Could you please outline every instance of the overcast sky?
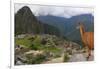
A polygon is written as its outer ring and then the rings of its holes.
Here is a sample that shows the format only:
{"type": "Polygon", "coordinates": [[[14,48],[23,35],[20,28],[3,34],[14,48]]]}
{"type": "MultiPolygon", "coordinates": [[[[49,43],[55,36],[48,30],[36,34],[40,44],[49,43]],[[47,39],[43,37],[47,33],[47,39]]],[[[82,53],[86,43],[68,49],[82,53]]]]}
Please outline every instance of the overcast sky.
{"type": "Polygon", "coordinates": [[[82,8],[78,7],[66,7],[68,6],[64,7],[52,6],[35,5],[23,4],[15,4],[15,8],[14,9],[15,13],[24,6],[28,6],[31,10],[35,16],[44,15],[42,16],[49,15],[57,16],[69,18],[76,15],[85,14],[90,14],[95,15],[93,13],[93,11],[94,13],[93,8],[84,8],[80,7],[82,8]]]}

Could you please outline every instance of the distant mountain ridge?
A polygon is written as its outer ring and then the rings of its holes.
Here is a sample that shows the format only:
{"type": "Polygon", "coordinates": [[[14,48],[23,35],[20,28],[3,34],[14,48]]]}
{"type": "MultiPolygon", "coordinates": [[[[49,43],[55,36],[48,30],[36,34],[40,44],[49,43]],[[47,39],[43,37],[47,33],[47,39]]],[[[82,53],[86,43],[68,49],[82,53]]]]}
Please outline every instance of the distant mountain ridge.
{"type": "Polygon", "coordinates": [[[86,31],[94,31],[94,18],[92,14],[83,14],[81,15],[73,16],[70,18],[59,17],[50,15],[44,16],[37,16],[37,19],[43,22],[56,27],[60,29],[60,32],[63,34],[61,35],[70,38],[68,39],[77,40],[75,39],[80,40],[80,34],[79,30],[77,30],[69,35],[68,34],[76,29],[77,26],[79,22],[82,22],[85,26],[86,31]]]}

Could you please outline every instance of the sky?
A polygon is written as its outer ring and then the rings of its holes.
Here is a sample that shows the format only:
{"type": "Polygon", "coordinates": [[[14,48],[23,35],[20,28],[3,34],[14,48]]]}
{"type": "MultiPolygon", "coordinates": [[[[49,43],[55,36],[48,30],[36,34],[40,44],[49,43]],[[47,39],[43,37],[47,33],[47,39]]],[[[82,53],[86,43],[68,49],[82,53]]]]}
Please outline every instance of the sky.
{"type": "Polygon", "coordinates": [[[14,8],[15,13],[18,13],[16,12],[24,6],[28,6],[31,10],[32,12],[35,16],[39,16],[42,15],[43,16],[50,15],[62,17],[69,18],[73,16],[84,14],[90,14],[94,15],[94,9],[93,8],[83,7],[85,8],[79,7],[75,7],[61,6],[50,6],[40,5],[26,4],[16,4],[15,3],[14,8]]]}

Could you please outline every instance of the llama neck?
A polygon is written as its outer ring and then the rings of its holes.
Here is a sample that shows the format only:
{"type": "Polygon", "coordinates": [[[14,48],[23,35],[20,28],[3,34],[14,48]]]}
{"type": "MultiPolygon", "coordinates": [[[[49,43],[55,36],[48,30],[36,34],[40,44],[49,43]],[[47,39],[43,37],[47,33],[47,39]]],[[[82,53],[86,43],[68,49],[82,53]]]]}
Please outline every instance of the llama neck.
{"type": "Polygon", "coordinates": [[[82,40],[83,40],[84,36],[85,30],[83,26],[80,27],[80,32],[82,40]]]}

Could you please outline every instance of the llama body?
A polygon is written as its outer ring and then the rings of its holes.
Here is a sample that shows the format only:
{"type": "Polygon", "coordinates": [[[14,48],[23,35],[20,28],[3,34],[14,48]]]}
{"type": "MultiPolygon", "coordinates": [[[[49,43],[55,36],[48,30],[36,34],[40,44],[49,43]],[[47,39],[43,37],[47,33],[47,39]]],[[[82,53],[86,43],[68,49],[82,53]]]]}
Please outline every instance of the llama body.
{"type": "Polygon", "coordinates": [[[85,32],[82,38],[82,40],[85,46],[89,46],[88,47],[91,51],[94,47],[94,37],[93,39],[94,33],[92,32],[85,32]]]}
{"type": "Polygon", "coordinates": [[[92,32],[86,32],[84,27],[83,24],[80,24],[80,28],[79,26],[80,30],[80,32],[82,40],[84,46],[88,48],[88,54],[89,52],[88,59],[90,55],[91,57],[91,50],[95,49],[94,48],[94,33],[92,32]]]}

